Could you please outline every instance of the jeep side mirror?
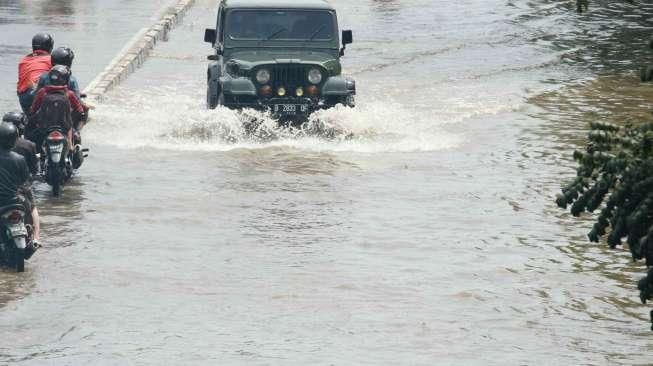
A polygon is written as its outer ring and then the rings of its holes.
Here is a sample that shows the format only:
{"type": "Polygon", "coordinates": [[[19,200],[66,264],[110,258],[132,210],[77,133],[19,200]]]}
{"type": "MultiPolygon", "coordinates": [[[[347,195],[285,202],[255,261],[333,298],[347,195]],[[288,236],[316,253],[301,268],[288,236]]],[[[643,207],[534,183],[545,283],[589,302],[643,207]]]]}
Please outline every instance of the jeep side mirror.
{"type": "Polygon", "coordinates": [[[340,51],[340,56],[344,56],[346,48],[346,45],[349,44],[353,43],[353,35],[351,30],[343,30],[342,33],[342,46],[343,46],[340,51]]]}
{"type": "Polygon", "coordinates": [[[219,56],[217,55],[208,55],[207,58],[207,60],[213,61],[217,61],[219,60],[219,56]]]}
{"type": "Polygon", "coordinates": [[[347,45],[348,44],[352,44],[353,42],[353,34],[351,30],[343,30],[342,33],[342,42],[343,46],[347,45]]]}
{"type": "Polygon", "coordinates": [[[215,43],[217,39],[217,31],[214,29],[207,29],[205,30],[204,41],[208,43],[215,44],[215,43]]]}

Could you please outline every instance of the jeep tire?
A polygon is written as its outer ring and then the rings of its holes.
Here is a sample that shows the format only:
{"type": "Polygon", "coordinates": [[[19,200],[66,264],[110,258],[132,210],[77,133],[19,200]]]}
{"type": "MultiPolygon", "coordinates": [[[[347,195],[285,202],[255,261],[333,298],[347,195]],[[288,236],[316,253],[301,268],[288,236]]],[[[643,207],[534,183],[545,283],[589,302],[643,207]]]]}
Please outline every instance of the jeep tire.
{"type": "Polygon", "coordinates": [[[332,108],[340,104],[346,107],[350,107],[351,108],[355,107],[355,98],[352,94],[345,96],[330,97],[327,104],[329,108],[332,108]]]}
{"type": "Polygon", "coordinates": [[[215,109],[218,105],[218,98],[216,94],[212,91],[210,87],[207,87],[207,108],[210,109],[215,109]]]}
{"type": "Polygon", "coordinates": [[[207,81],[207,109],[215,109],[217,106],[222,104],[220,96],[222,89],[220,84],[218,80],[210,75],[207,81]]]}

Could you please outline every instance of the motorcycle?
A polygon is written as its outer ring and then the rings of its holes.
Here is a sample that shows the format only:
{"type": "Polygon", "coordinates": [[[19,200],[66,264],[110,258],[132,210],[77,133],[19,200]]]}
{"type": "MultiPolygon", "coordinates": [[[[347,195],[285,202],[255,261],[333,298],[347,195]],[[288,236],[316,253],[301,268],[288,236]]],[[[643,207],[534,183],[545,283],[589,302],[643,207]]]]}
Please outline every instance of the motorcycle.
{"type": "Polygon", "coordinates": [[[32,233],[31,226],[25,224],[25,207],[21,204],[12,204],[0,208],[0,258],[3,263],[7,265],[15,268],[17,272],[24,272],[24,261],[30,258],[35,251],[32,241],[32,233]]]}
{"type": "Polygon", "coordinates": [[[54,196],[59,198],[63,187],[72,177],[75,169],[78,169],[83,163],[84,159],[87,155],[88,150],[81,147],[81,138],[79,132],[73,133],[73,140],[74,148],[70,151],[67,137],[61,127],[56,126],[49,129],[43,144],[41,159],[41,169],[42,175],[46,183],[50,185],[54,196]]]}
{"type": "Polygon", "coordinates": [[[44,140],[41,159],[42,172],[45,182],[50,185],[54,196],[59,197],[61,193],[62,187],[71,177],[73,171],[72,164],[69,158],[69,153],[68,140],[61,127],[52,127],[47,132],[47,136],[44,140]]]}

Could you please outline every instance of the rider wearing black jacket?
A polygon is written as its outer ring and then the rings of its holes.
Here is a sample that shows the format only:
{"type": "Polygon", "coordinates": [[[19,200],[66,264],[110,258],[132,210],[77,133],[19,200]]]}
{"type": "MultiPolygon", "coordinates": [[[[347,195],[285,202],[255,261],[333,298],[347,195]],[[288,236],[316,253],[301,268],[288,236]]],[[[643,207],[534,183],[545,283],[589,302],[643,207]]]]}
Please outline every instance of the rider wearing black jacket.
{"type": "Polygon", "coordinates": [[[29,169],[25,160],[20,154],[12,151],[18,136],[18,130],[13,124],[2,122],[0,125],[0,204],[10,204],[19,201],[18,193],[19,187],[30,183],[30,178],[29,169]]]}
{"type": "Polygon", "coordinates": [[[14,124],[18,130],[19,136],[13,149],[14,152],[16,152],[24,157],[27,163],[30,172],[33,177],[38,173],[38,162],[36,145],[33,142],[23,138],[24,130],[28,123],[26,116],[23,113],[16,111],[4,113],[2,120],[4,122],[8,122],[14,124]]]}
{"type": "Polygon", "coordinates": [[[31,175],[34,176],[38,173],[38,160],[36,156],[37,152],[35,143],[26,139],[19,137],[13,150],[15,152],[23,156],[26,161],[29,170],[31,175]]]}
{"type": "MultiPolygon", "coordinates": [[[[36,144],[19,136],[12,150],[23,158],[28,167],[30,179],[23,183],[18,185],[17,195],[25,206],[26,210],[26,223],[32,224],[34,231],[34,243],[35,247],[39,247],[40,235],[40,217],[36,205],[34,205],[34,200],[31,188],[31,183],[32,179],[38,172],[38,161],[36,155],[36,144]]],[[[11,124],[17,128],[19,135],[22,133],[26,122],[25,116],[19,112],[9,112],[3,116],[2,121],[11,124]]],[[[0,165],[0,172],[2,168],[0,165]]]]}

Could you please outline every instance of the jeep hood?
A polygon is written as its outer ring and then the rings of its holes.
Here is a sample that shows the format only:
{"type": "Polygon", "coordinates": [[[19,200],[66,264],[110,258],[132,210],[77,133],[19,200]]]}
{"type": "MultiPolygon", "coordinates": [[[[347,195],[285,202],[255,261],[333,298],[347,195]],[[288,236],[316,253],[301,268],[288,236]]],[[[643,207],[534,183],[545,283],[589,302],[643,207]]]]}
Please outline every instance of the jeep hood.
{"type": "Polygon", "coordinates": [[[268,49],[263,51],[259,50],[254,50],[238,51],[230,53],[226,61],[238,63],[241,69],[246,70],[250,70],[260,65],[275,64],[297,64],[318,65],[328,70],[331,75],[338,75],[340,72],[340,63],[333,53],[322,51],[310,51],[304,50],[298,51],[288,50],[272,51],[268,49]]]}

